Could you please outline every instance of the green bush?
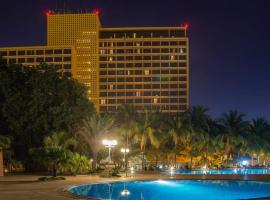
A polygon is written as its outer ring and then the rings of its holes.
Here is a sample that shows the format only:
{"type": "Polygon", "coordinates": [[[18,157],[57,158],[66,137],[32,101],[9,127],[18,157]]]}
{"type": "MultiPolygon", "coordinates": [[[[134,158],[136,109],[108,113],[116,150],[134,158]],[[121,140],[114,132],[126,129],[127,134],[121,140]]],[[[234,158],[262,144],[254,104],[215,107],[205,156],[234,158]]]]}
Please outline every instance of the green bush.
{"type": "Polygon", "coordinates": [[[114,168],[110,170],[106,170],[101,173],[100,172],[100,177],[106,178],[115,177],[119,177],[120,176],[119,173],[119,168],[114,168]]]}
{"type": "Polygon", "coordinates": [[[62,180],[66,180],[66,178],[64,177],[59,176],[57,177],[52,177],[54,176],[50,177],[45,177],[47,176],[38,178],[38,181],[51,181],[62,180]]]}

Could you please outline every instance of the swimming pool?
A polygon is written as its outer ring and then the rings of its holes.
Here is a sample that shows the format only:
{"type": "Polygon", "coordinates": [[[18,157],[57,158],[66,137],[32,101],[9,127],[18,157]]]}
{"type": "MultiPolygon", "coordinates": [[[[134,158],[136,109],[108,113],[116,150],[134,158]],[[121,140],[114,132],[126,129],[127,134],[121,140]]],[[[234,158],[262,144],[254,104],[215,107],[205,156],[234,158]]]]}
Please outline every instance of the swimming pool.
{"type": "Polygon", "coordinates": [[[183,199],[188,200],[227,200],[244,199],[257,198],[270,197],[270,183],[264,182],[250,181],[214,180],[216,181],[204,180],[156,180],[154,181],[141,181],[123,182],[105,183],[82,185],[69,188],[69,190],[72,194],[84,197],[89,197],[102,199],[121,200],[127,199],[130,200],[162,200],[166,199],[175,200],[183,199]]]}
{"type": "MultiPolygon", "coordinates": [[[[172,173],[177,174],[238,174],[242,175],[247,174],[270,174],[270,168],[239,168],[237,169],[231,169],[213,170],[196,170],[190,171],[192,170],[182,171],[175,171],[172,173]]],[[[164,173],[170,173],[172,172],[168,171],[164,173]]]]}

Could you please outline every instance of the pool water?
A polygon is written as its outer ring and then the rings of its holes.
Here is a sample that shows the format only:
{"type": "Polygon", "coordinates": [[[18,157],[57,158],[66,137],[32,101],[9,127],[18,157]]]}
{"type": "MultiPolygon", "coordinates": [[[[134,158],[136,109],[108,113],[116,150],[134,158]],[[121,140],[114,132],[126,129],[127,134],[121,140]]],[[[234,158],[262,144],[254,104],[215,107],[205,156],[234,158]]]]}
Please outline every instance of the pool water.
{"type": "Polygon", "coordinates": [[[94,184],[75,186],[70,188],[69,191],[74,194],[83,197],[88,197],[104,199],[118,200],[122,200],[126,199],[131,200],[181,200],[179,199],[188,200],[231,200],[242,199],[259,198],[270,197],[270,183],[253,181],[244,181],[220,180],[216,181],[204,180],[157,180],[155,181],[142,181],[124,182],[104,183],[94,184]]]}
{"type": "MultiPolygon", "coordinates": [[[[242,175],[247,174],[270,174],[270,169],[268,168],[240,168],[238,169],[231,169],[213,170],[196,170],[190,171],[192,170],[182,171],[175,171],[174,174],[238,174],[242,175]]],[[[171,172],[167,172],[165,173],[169,173],[171,172]]]]}

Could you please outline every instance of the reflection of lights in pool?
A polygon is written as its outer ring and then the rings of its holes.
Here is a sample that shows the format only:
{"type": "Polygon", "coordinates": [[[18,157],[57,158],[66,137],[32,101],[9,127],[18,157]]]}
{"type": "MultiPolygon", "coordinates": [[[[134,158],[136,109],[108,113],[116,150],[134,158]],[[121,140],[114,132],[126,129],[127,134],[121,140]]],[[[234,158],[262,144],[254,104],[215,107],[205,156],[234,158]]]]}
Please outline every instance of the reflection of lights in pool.
{"type": "Polygon", "coordinates": [[[195,180],[161,180],[144,181],[118,182],[111,183],[109,188],[107,189],[109,183],[103,183],[84,185],[72,187],[68,189],[72,194],[77,195],[83,198],[102,199],[112,199],[116,200],[127,199],[132,200],[143,199],[147,200],[148,199],[162,200],[167,199],[174,200],[185,199],[190,200],[194,199],[207,200],[222,200],[245,199],[265,198],[270,196],[270,185],[269,183],[253,181],[229,181],[221,180],[217,181],[195,180]],[[126,188],[126,183],[129,187],[126,188]]]}
{"type": "Polygon", "coordinates": [[[158,181],[153,181],[155,182],[162,185],[175,185],[175,183],[170,181],[162,180],[156,180],[158,181]]]}
{"type": "Polygon", "coordinates": [[[122,191],[121,194],[122,196],[126,196],[130,195],[130,191],[126,189],[122,191]]]}

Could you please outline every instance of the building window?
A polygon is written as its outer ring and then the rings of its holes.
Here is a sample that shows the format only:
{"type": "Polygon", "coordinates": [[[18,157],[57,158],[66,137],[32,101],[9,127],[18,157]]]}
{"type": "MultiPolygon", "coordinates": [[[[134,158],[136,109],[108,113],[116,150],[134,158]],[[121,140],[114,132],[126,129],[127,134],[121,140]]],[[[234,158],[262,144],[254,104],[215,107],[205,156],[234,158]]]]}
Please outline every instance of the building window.
{"type": "Polygon", "coordinates": [[[105,54],[105,50],[103,49],[101,49],[100,52],[102,55],[105,54]]]}
{"type": "Polygon", "coordinates": [[[16,51],[10,51],[9,54],[9,56],[15,56],[16,55],[16,51]]]}
{"type": "Polygon", "coordinates": [[[36,50],[36,54],[39,55],[43,55],[44,51],[43,53],[43,50],[36,50]]]}
{"type": "Polygon", "coordinates": [[[145,71],[145,75],[149,75],[149,70],[145,70],[144,73],[145,71]]]}
{"type": "Polygon", "coordinates": [[[102,105],[106,104],[106,100],[105,99],[101,99],[101,103],[102,105]]]}
{"type": "Polygon", "coordinates": [[[114,52],[111,48],[109,52],[111,53],[109,54],[111,54],[115,53],[114,52]]]}
{"type": "Polygon", "coordinates": [[[175,59],[175,56],[173,55],[171,55],[170,59],[173,60],[175,59]]]}
{"type": "Polygon", "coordinates": [[[109,57],[109,61],[113,61],[113,57],[109,57]]]}
{"type": "Polygon", "coordinates": [[[110,85],[110,90],[113,90],[114,89],[114,85],[110,85]]]}
{"type": "Polygon", "coordinates": [[[154,104],[157,104],[158,102],[158,98],[154,98],[153,101],[154,104]]]}
{"type": "Polygon", "coordinates": [[[140,91],[136,91],[136,95],[137,97],[141,96],[141,92],[140,91]]]}

